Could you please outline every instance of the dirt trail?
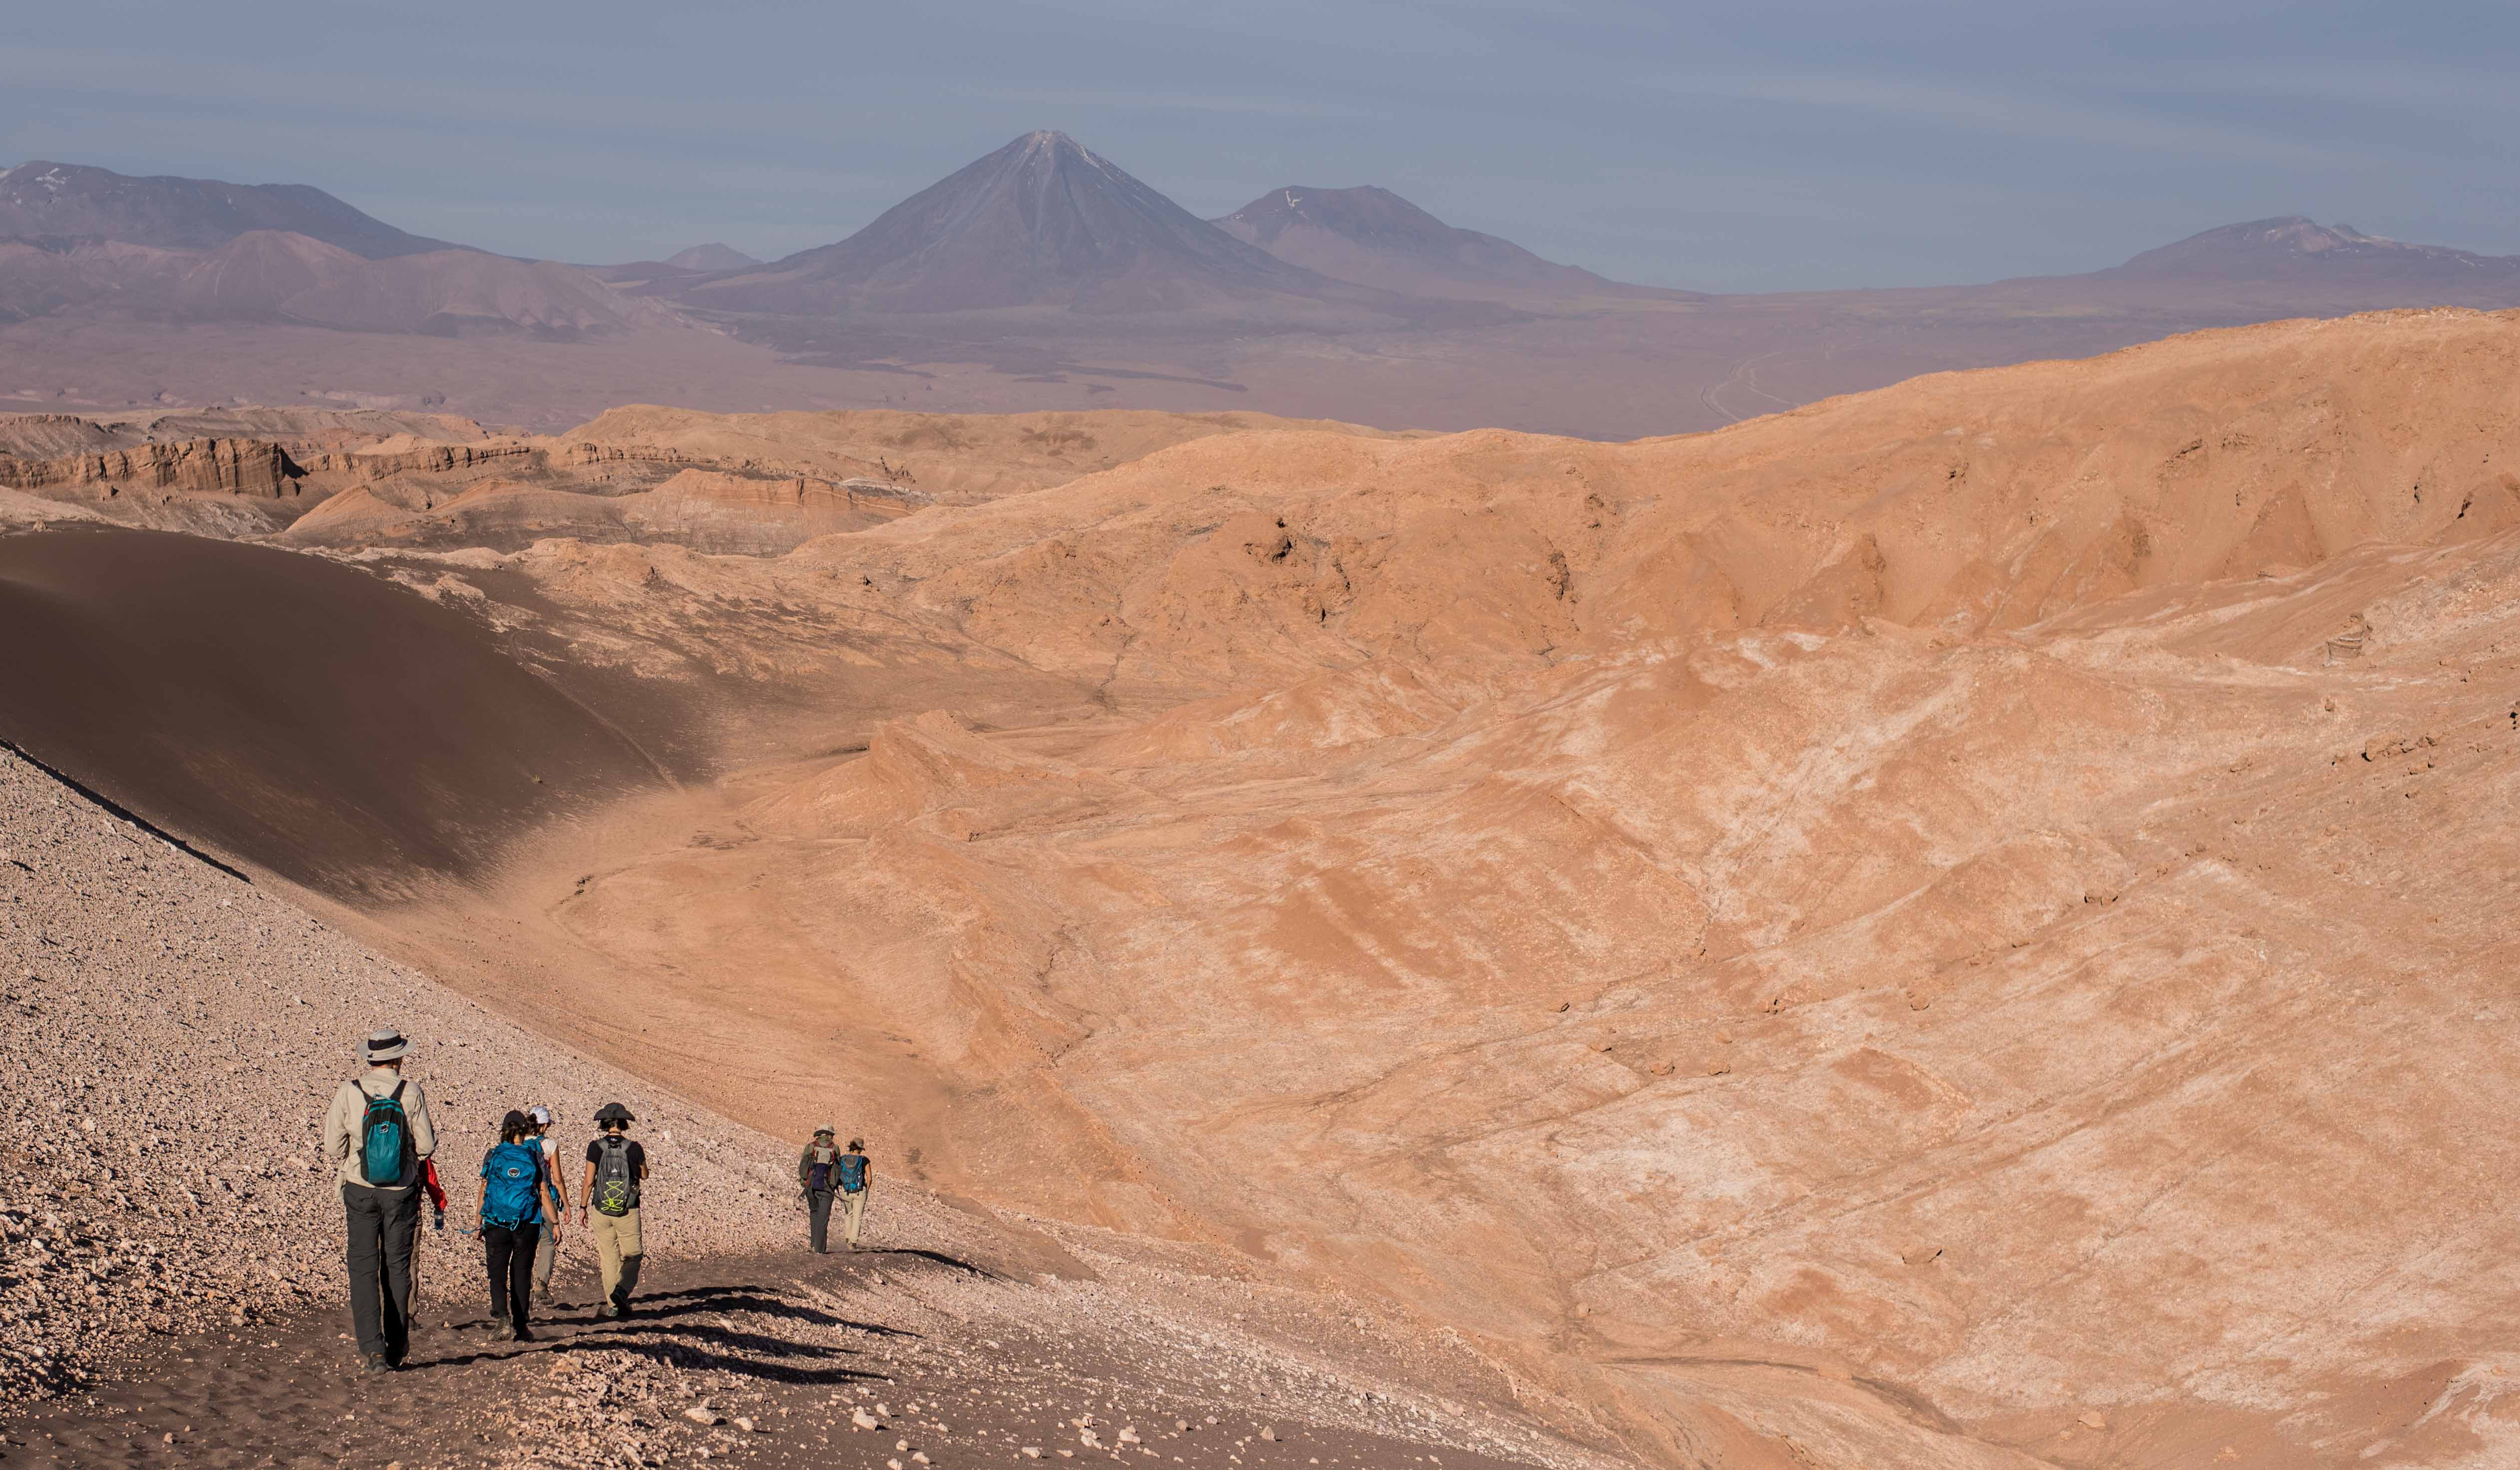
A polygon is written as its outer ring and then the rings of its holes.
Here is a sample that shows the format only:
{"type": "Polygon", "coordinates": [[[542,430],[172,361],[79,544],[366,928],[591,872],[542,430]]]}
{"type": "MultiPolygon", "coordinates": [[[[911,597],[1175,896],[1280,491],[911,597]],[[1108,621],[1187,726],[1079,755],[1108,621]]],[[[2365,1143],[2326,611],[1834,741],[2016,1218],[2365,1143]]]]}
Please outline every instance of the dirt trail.
{"type": "MultiPolygon", "coordinates": [[[[315,1312],[253,1329],[181,1338],[112,1384],[0,1423],[0,1465],[89,1470],[119,1466],[611,1466],[715,1460],[771,1470],[899,1462],[939,1467],[1098,1461],[1217,1467],[1403,1466],[1496,1467],[1573,1462],[1479,1439],[1426,1409],[1288,1361],[1227,1356],[1158,1319],[1089,1301],[1075,1307],[1085,1333],[1025,1308],[1025,1285],[933,1252],[877,1248],[854,1256],[729,1259],[663,1266],[627,1321],[599,1321],[583,1284],[542,1314],[530,1344],[496,1342],[480,1306],[428,1316],[404,1371],[382,1380],[353,1375],[336,1313],[315,1312]],[[1201,1367],[1214,1361],[1246,1378],[1238,1385],[1201,1367]]],[[[424,1248],[431,1271],[471,1263],[470,1241],[450,1235],[424,1248]]]]}

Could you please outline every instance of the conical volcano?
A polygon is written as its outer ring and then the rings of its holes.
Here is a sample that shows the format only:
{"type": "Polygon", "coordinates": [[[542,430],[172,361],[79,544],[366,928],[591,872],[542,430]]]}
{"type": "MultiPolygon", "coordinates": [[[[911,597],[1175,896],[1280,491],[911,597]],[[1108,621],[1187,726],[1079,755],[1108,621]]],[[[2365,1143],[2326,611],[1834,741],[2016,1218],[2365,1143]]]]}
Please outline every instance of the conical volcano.
{"type": "Polygon", "coordinates": [[[1287,263],[1228,235],[1060,132],[1035,131],[1012,142],[897,205],[845,241],[798,253],[760,269],[723,275],[690,289],[693,303],[743,311],[825,314],[844,310],[927,313],[1039,307],[1110,314],[1190,310],[1279,297],[1347,300],[1361,295],[1356,289],[1287,263]]]}

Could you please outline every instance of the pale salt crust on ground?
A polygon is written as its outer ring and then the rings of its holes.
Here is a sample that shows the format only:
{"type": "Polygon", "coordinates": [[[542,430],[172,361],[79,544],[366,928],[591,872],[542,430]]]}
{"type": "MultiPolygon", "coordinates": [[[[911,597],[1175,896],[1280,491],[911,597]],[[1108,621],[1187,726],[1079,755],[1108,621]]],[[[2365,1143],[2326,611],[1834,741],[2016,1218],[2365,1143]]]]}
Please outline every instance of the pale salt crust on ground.
{"type": "MultiPolygon", "coordinates": [[[[766,1305],[718,1318],[763,1352],[692,1359],[669,1348],[596,1349],[518,1363],[495,1384],[499,1418],[535,1425],[533,1445],[484,1450],[507,1463],[652,1463],[678,1452],[798,1449],[800,1434],[891,1444],[894,1429],[1011,1455],[1056,1427],[1073,1450],[1126,1428],[1171,1449],[1219,1429],[1213,1452],[1294,1449],[1260,1438],[1343,1432],[1568,1467],[1600,1461],[1497,1409],[1499,1382],[1472,1352],[1391,1314],[1192,1269],[1186,1250],[1062,1227],[1059,1240],[1100,1281],[968,1272],[896,1256],[810,1284],[778,1263],[799,1244],[788,1145],[691,1108],[611,1069],[562,1051],[89,801],[10,753],[0,752],[0,1410],[95,1387],[184,1338],[267,1326],[296,1354],[351,1351],[307,1323],[345,1322],[338,1186],[319,1150],[320,1118],[360,1036],[380,1023],[404,1028],[440,1135],[440,1171],[457,1202],[447,1235],[424,1247],[418,1357],[476,1346],[448,1324],[481,1314],[469,1242],[451,1231],[470,1220],[474,1166],[507,1107],[548,1100],[573,1141],[601,1101],[624,1100],[655,1155],[648,1244],[662,1276],[755,1282],[766,1305]],[[812,1355],[860,1359],[880,1380],[806,1393],[780,1361],[812,1355]],[[852,1428],[849,1409],[887,1398],[884,1435],[852,1428]],[[953,1403],[964,1428],[939,1432],[940,1399],[953,1403]],[[903,1407],[924,1389],[925,1419],[903,1407]]],[[[880,1195],[883,1243],[986,1261],[990,1231],[906,1185],[880,1195]]],[[[564,1274],[564,1299],[587,1298],[592,1267],[581,1240],[564,1274]]],[[[279,1354],[266,1371],[303,1375],[303,1359],[279,1354]]]]}

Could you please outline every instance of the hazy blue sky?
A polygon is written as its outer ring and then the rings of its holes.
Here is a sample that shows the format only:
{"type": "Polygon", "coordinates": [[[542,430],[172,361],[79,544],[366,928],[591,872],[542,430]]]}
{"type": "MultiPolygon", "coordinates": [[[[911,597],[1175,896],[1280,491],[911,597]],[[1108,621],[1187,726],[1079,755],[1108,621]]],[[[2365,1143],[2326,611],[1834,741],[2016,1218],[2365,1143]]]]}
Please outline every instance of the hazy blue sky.
{"type": "Polygon", "coordinates": [[[766,256],[839,239],[914,190],[1029,128],[1061,127],[1197,213],[1220,214],[1278,185],[1384,184],[1448,219],[1620,278],[1726,290],[1920,284],[2089,269],[2217,223],[2297,211],[2402,238],[2519,253],[2520,6],[2504,3],[2283,4],[2241,1],[1770,0],[1711,6],[1516,0],[1263,0],[1212,7],[1173,0],[965,0],[961,5],[557,3],[35,0],[0,8],[0,163],[48,156],[124,170],[316,184],[403,228],[506,251],[582,261],[637,259],[715,238],[766,256]]]}

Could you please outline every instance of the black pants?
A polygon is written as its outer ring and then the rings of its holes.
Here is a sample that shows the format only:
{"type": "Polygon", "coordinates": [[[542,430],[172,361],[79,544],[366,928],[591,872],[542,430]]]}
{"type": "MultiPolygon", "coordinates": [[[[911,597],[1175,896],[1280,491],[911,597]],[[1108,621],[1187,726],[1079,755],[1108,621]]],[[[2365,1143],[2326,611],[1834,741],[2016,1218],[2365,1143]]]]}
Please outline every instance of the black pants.
{"type": "Polygon", "coordinates": [[[484,1224],[480,1231],[485,1248],[493,1319],[503,1314],[520,1331],[527,1326],[533,1269],[542,1229],[541,1224],[528,1224],[512,1226],[484,1224]]]}
{"type": "Polygon", "coordinates": [[[827,1253],[828,1226],[835,1192],[829,1189],[809,1189],[807,1196],[810,1216],[810,1249],[816,1253],[827,1253]]]}
{"type": "Polygon", "coordinates": [[[348,1283],[354,1333],[362,1356],[382,1356],[397,1366],[408,1354],[413,1253],[419,1217],[419,1191],[415,1188],[390,1189],[344,1182],[340,1188],[346,1219],[348,1283]]]}

